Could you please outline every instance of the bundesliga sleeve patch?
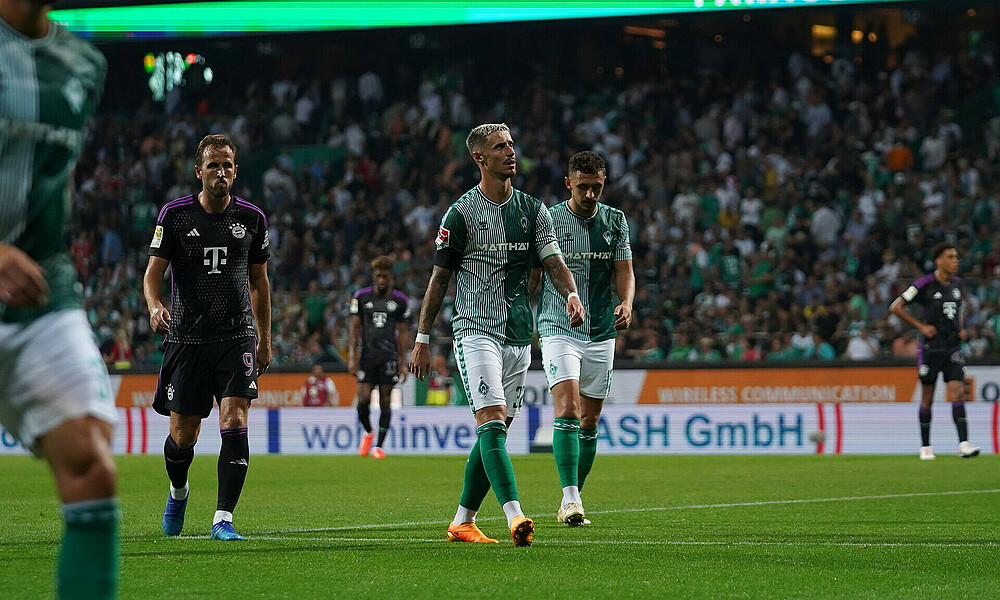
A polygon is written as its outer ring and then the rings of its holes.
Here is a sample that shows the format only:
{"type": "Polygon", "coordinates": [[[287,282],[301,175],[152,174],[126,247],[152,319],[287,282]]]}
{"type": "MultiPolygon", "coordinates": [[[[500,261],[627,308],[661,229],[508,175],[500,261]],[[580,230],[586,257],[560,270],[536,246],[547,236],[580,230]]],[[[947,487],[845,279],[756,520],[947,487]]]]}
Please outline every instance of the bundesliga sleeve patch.
{"type": "Polygon", "coordinates": [[[359,303],[357,298],[352,298],[349,311],[350,311],[350,314],[359,314],[359,303]]]}
{"type": "Polygon", "coordinates": [[[436,247],[439,249],[443,248],[449,245],[450,237],[450,231],[442,225],[439,229],[438,234],[436,240],[436,247]]]}
{"type": "Polygon", "coordinates": [[[150,243],[150,248],[160,248],[162,242],[163,234],[163,225],[157,225],[155,229],[153,237],[150,243]]]}
{"type": "Polygon", "coordinates": [[[914,286],[911,286],[903,292],[902,297],[906,302],[911,302],[915,298],[918,293],[918,289],[914,286]]]}

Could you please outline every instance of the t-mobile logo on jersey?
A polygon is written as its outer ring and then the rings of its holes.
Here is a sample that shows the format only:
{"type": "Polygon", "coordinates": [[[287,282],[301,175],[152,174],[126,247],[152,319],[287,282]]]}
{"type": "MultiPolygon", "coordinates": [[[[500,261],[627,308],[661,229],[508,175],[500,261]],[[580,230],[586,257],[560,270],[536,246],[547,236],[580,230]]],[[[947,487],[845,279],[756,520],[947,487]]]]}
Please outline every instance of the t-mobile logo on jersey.
{"type": "Polygon", "coordinates": [[[227,255],[227,247],[204,247],[204,253],[205,257],[204,262],[204,266],[211,266],[211,270],[207,273],[212,274],[221,274],[221,271],[217,267],[227,265],[226,253],[227,255]]]}
{"type": "Polygon", "coordinates": [[[944,302],[942,308],[944,315],[951,320],[954,320],[957,313],[957,302],[944,302]]]}

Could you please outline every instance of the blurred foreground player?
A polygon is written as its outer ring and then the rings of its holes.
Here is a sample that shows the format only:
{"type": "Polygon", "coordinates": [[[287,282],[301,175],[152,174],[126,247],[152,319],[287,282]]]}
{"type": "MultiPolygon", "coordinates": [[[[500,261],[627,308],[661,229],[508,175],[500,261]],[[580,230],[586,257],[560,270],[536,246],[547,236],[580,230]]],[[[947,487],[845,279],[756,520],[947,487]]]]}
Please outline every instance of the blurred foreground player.
{"type": "Polygon", "coordinates": [[[233,514],[247,474],[249,455],[247,417],[250,401],[258,395],[257,379],[270,363],[270,291],[266,265],[269,255],[266,218],[260,208],[230,194],[237,172],[235,145],[224,135],[207,135],[198,145],[194,172],[203,184],[201,192],[166,203],[160,211],[149,251],[150,257],[144,279],[144,291],[153,331],[166,335],[163,360],[152,407],[170,418],[170,431],[164,443],[164,456],[171,489],[162,519],[163,533],[173,536],[181,533],[189,490],[187,476],[203,419],[210,415],[215,400],[219,405],[222,443],[218,463],[218,501],[211,531],[212,539],[242,540],[233,527],[233,514]],[[165,308],[161,298],[163,278],[168,264],[172,274],[171,309],[165,308]]]}
{"type": "MultiPolygon", "coordinates": [[[[570,199],[550,209],[560,247],[584,301],[586,319],[580,327],[572,327],[565,314],[562,298],[547,275],[544,280],[538,306],[538,329],[541,340],[544,370],[555,404],[553,451],[563,493],[556,520],[572,527],[587,523],[580,493],[596,457],[599,420],[604,401],[610,392],[617,332],[630,327],[635,286],[628,225],[623,212],[600,202],[607,174],[605,161],[597,153],[586,151],[571,156],[565,184],[571,194],[570,199]],[[621,300],[615,305],[612,281],[621,300]]],[[[532,269],[530,287],[535,290],[541,269],[532,269]]]]}
{"type": "Polygon", "coordinates": [[[931,407],[938,374],[942,374],[947,387],[946,396],[952,407],[952,414],[959,438],[958,455],[964,458],[979,456],[981,449],[968,443],[968,430],[964,399],[965,360],[961,352],[961,342],[966,339],[963,321],[961,280],[956,276],[959,266],[957,250],[953,245],[942,242],[931,250],[936,268],[934,272],[923,277],[905,290],[890,306],[890,310],[901,319],[919,330],[922,336],[918,353],[918,374],[921,385],[921,400],[919,415],[922,444],[920,460],[933,460],[935,456],[930,441],[931,407]],[[924,308],[924,321],[917,319],[906,310],[905,305],[916,302],[924,308]]]}
{"type": "Polygon", "coordinates": [[[120,562],[118,534],[120,512],[116,492],[116,470],[109,449],[116,416],[108,375],[76,290],[77,276],[64,243],[70,177],[82,147],[85,124],[99,102],[106,71],[105,59],[96,49],[48,19],[52,1],[0,0],[0,423],[37,456],[44,457],[50,465],[62,504],[64,528],[56,569],[57,596],[61,598],[113,598],[116,594],[120,562]]]}
{"type": "Polygon", "coordinates": [[[440,310],[452,273],[456,272],[456,294],[453,318],[454,350],[464,388],[477,422],[477,440],[470,453],[459,508],[447,534],[450,541],[496,542],[482,533],[475,524],[475,517],[491,486],[506,516],[515,546],[530,546],[535,525],[521,510],[514,472],[506,447],[508,427],[520,411],[530,359],[529,346],[534,329],[528,294],[528,277],[534,256],[544,266],[564,304],[570,323],[576,327],[584,321],[584,311],[571,274],[563,260],[548,211],[542,202],[512,187],[511,178],[517,173],[513,139],[507,124],[484,124],[471,129],[466,146],[481,172],[481,182],[451,205],[442,220],[436,241],[437,255],[423,303],[409,370],[422,380],[430,373],[430,332],[440,310]]]}
{"type": "Polygon", "coordinates": [[[351,317],[349,352],[349,371],[358,378],[357,414],[364,431],[359,449],[359,455],[382,459],[386,457],[382,446],[391,424],[391,394],[395,384],[405,382],[407,370],[400,357],[405,357],[407,350],[405,346],[410,334],[409,320],[411,315],[408,297],[393,288],[393,260],[387,256],[381,256],[370,262],[374,285],[360,289],[354,294],[349,309],[351,317]],[[370,420],[370,400],[375,385],[379,388],[380,411],[378,440],[372,449],[374,434],[370,420]],[[359,341],[361,346],[360,360],[358,356],[359,341]]]}

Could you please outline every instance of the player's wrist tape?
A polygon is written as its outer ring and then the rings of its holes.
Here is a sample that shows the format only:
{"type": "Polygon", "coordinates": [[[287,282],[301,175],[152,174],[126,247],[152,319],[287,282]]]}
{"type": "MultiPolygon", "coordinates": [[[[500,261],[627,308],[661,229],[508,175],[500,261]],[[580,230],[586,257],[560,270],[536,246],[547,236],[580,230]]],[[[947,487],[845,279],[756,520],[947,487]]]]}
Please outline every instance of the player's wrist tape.
{"type": "Polygon", "coordinates": [[[568,301],[575,297],[579,299],[579,294],[576,292],[572,292],[567,295],[566,300],[568,301]]]}
{"type": "Polygon", "coordinates": [[[430,335],[426,333],[419,333],[419,331],[416,335],[416,343],[429,344],[430,340],[430,335]]]}

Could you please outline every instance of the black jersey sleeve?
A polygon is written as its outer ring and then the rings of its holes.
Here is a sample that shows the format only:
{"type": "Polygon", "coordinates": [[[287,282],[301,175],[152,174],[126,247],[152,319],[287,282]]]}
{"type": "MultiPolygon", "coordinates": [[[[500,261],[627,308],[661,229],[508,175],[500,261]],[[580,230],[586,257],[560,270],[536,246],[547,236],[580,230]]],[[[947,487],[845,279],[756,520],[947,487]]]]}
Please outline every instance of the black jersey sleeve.
{"type": "Polygon", "coordinates": [[[266,218],[261,213],[257,218],[253,239],[248,258],[248,262],[252,264],[261,264],[265,263],[269,260],[270,256],[268,229],[266,218]]]}
{"type": "Polygon", "coordinates": [[[149,247],[149,255],[163,258],[168,260],[172,260],[177,246],[176,235],[172,228],[172,212],[168,211],[163,211],[157,221],[149,247]]]}

